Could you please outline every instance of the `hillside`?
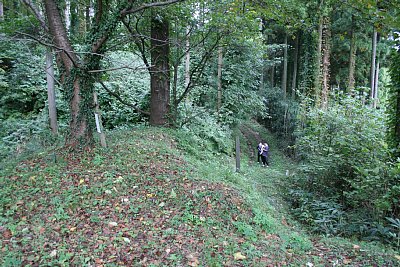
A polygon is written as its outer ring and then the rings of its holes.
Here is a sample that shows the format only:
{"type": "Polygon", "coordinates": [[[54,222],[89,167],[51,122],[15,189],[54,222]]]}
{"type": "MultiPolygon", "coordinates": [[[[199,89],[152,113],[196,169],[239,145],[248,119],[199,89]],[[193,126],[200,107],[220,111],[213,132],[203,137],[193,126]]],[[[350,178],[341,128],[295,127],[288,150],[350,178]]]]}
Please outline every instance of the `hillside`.
{"type": "Polygon", "coordinates": [[[212,152],[201,146],[189,134],[169,129],[140,127],[130,130],[116,131],[108,135],[108,149],[97,148],[82,155],[67,152],[61,149],[35,155],[17,163],[11,163],[0,172],[0,265],[5,266],[399,266],[399,256],[378,246],[336,238],[330,239],[308,235],[289,215],[283,197],[287,181],[286,172],[293,173],[294,166],[279,150],[278,142],[261,128],[253,129],[247,126],[242,129],[242,152],[241,173],[234,172],[234,160],[232,156],[212,152]],[[258,138],[266,138],[271,145],[271,168],[262,168],[249,156],[258,138]]]}

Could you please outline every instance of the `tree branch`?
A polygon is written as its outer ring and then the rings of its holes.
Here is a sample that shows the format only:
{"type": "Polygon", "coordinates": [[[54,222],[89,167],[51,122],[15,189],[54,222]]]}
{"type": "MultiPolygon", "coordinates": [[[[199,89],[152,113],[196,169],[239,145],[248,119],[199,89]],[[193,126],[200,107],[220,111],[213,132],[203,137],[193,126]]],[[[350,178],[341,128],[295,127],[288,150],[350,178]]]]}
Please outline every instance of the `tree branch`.
{"type": "MultiPolygon", "coordinates": [[[[190,91],[193,86],[193,78],[195,73],[199,70],[200,74],[203,72],[206,63],[211,56],[212,52],[215,50],[218,45],[220,40],[221,40],[223,35],[220,35],[212,46],[203,56],[199,64],[196,65],[191,72],[189,82],[181,96],[178,99],[176,105],[178,105],[186,96],[190,91]]],[[[196,80],[197,81],[198,80],[200,76],[199,75],[196,80]]]]}
{"type": "MultiPolygon", "coordinates": [[[[140,38],[140,39],[135,36],[135,32],[131,29],[128,23],[123,19],[122,22],[125,26],[130,34],[134,37],[134,42],[137,47],[139,50],[143,61],[147,68],[150,74],[151,68],[150,64],[146,56],[145,51],[145,41],[143,37],[140,38]]],[[[136,31],[139,35],[138,23],[136,23],[136,31]]]]}
{"type": "Polygon", "coordinates": [[[127,14],[131,14],[136,13],[142,10],[154,7],[159,7],[168,5],[176,3],[186,1],[184,0],[167,0],[169,1],[160,2],[146,3],[139,7],[130,9],[124,10],[121,12],[121,16],[126,16],[127,14]]]}
{"type": "Polygon", "coordinates": [[[59,51],[55,51],[56,53],[61,52],[66,54],[74,65],[76,68],[77,66],[74,61],[70,54],[73,51],[68,51],[53,44],[51,44],[44,42],[41,40],[37,38],[32,35],[25,33],[17,31],[15,32],[17,33],[26,36],[30,38],[47,47],[51,47],[56,49],[59,51]]]}
{"type": "Polygon", "coordinates": [[[127,102],[121,98],[121,96],[107,88],[107,86],[101,81],[99,81],[99,82],[104,89],[111,95],[115,97],[123,104],[132,108],[138,112],[139,112],[148,116],[150,115],[150,112],[149,112],[142,110],[138,107],[137,106],[127,102]]]}
{"type": "Polygon", "coordinates": [[[47,32],[49,31],[49,30],[46,24],[45,19],[41,13],[40,14],[39,10],[34,3],[30,0],[21,0],[34,14],[35,16],[39,21],[43,29],[47,32]]]}

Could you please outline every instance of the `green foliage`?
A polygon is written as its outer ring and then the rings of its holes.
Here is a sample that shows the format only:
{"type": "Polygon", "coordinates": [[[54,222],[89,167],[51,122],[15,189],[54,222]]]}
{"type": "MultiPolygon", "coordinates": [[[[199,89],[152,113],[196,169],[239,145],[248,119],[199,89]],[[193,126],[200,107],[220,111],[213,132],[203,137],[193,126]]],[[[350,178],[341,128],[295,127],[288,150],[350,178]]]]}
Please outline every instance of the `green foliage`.
{"type": "Polygon", "coordinates": [[[233,148],[232,131],[228,126],[219,122],[216,115],[210,114],[203,108],[193,106],[189,106],[185,109],[185,113],[181,113],[182,118],[178,122],[182,125],[182,129],[190,133],[187,137],[182,139],[186,141],[179,143],[186,149],[192,153],[199,156],[204,153],[202,151],[214,152],[231,154],[233,148]]]}
{"type": "Polygon", "coordinates": [[[388,121],[387,138],[388,142],[392,155],[395,159],[400,157],[400,135],[399,131],[400,119],[400,73],[400,51],[393,51],[392,58],[390,70],[391,80],[391,84],[389,92],[387,112],[388,114],[388,121]]]}
{"type": "Polygon", "coordinates": [[[46,97],[47,99],[45,73],[43,70],[45,65],[44,60],[45,51],[34,44],[27,42],[16,42],[11,40],[3,39],[0,42],[0,57],[1,61],[0,66],[0,119],[5,119],[9,117],[23,117],[30,113],[37,114],[44,108],[46,97]]]}
{"type": "MultiPolygon", "coordinates": [[[[1,161],[11,156],[20,155],[27,155],[33,152],[38,152],[56,143],[57,139],[51,133],[48,127],[48,118],[46,114],[42,114],[36,118],[28,119],[16,119],[12,118],[0,121],[0,161],[1,161]]],[[[60,125],[62,130],[66,125],[60,125]]]]}
{"type": "MultiPolygon", "coordinates": [[[[134,105],[143,110],[148,110],[149,106],[150,92],[150,78],[147,71],[139,58],[133,54],[125,51],[120,51],[107,54],[107,60],[102,61],[103,68],[118,68],[103,77],[104,83],[108,89],[119,96],[126,103],[134,105]]],[[[97,90],[99,97],[100,105],[104,127],[110,129],[140,122],[143,122],[145,118],[131,107],[119,101],[115,96],[111,95],[101,86],[97,85],[97,90]]]]}
{"type": "MultiPolygon", "coordinates": [[[[235,126],[241,121],[257,116],[261,116],[266,113],[262,100],[258,93],[260,85],[259,83],[262,66],[262,52],[263,47],[259,39],[243,38],[239,44],[235,39],[229,40],[224,48],[222,75],[222,106],[218,115],[218,120],[224,124],[235,126]]],[[[217,84],[217,64],[209,64],[204,71],[204,76],[200,79],[201,84],[193,89],[189,97],[193,104],[200,107],[204,107],[211,114],[215,112],[217,108],[217,93],[215,89],[217,84]]],[[[197,60],[195,55],[194,63],[197,60]]]]}
{"type": "MultiPolygon", "coordinates": [[[[380,110],[375,110],[363,105],[361,101],[351,98],[347,98],[338,103],[334,103],[325,111],[311,109],[301,115],[304,116],[297,133],[296,151],[298,156],[302,161],[301,173],[295,180],[296,185],[305,191],[292,191],[295,212],[297,216],[317,230],[329,234],[335,234],[349,231],[355,233],[349,229],[353,224],[343,212],[352,210],[357,211],[360,221],[380,221],[389,214],[398,214],[398,191],[397,186],[399,179],[398,173],[394,172],[394,166],[389,163],[389,153],[385,139],[384,113],[380,110]]],[[[362,234],[359,230],[356,234],[362,234]]]]}
{"type": "Polygon", "coordinates": [[[279,88],[275,87],[273,88],[265,88],[262,94],[264,97],[264,105],[266,109],[266,115],[260,119],[266,127],[274,133],[281,138],[280,147],[287,148],[294,144],[294,132],[296,127],[297,119],[297,115],[299,107],[297,102],[290,98],[285,99],[283,96],[283,91],[279,88]]]}

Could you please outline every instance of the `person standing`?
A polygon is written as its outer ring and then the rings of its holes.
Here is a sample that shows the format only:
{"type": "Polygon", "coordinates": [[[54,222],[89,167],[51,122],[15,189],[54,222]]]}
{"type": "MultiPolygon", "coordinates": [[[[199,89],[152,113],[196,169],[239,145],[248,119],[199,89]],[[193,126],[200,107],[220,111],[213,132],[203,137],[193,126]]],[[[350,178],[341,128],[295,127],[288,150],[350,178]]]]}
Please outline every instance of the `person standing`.
{"type": "Polygon", "coordinates": [[[261,156],[262,152],[263,142],[262,144],[261,140],[257,147],[257,152],[258,150],[257,156],[258,154],[258,158],[257,162],[260,163],[261,156]]]}
{"type": "Polygon", "coordinates": [[[262,145],[261,154],[262,163],[264,167],[267,166],[269,166],[268,160],[269,146],[265,141],[262,145]]]}

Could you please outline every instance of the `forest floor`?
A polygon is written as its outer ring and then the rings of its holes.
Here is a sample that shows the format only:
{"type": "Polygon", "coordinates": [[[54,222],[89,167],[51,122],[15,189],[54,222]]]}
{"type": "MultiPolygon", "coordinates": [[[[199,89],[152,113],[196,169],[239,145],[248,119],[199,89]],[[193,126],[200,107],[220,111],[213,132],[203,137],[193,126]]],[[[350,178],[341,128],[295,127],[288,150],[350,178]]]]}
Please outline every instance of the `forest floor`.
{"type": "Polygon", "coordinates": [[[34,155],[24,160],[8,164],[0,172],[0,266],[7,266],[344,266],[399,266],[399,256],[381,246],[338,238],[324,238],[308,234],[289,214],[281,192],[285,185],[286,173],[294,173],[293,164],[278,151],[276,141],[261,128],[245,126],[241,129],[244,146],[240,173],[234,171],[234,159],[230,156],[190,147],[192,143],[189,136],[172,130],[142,127],[127,131],[114,132],[108,139],[108,148],[97,148],[82,155],[59,150],[34,155]],[[268,139],[271,149],[271,168],[263,168],[254,161],[255,144],[263,137],[268,139]]]}

